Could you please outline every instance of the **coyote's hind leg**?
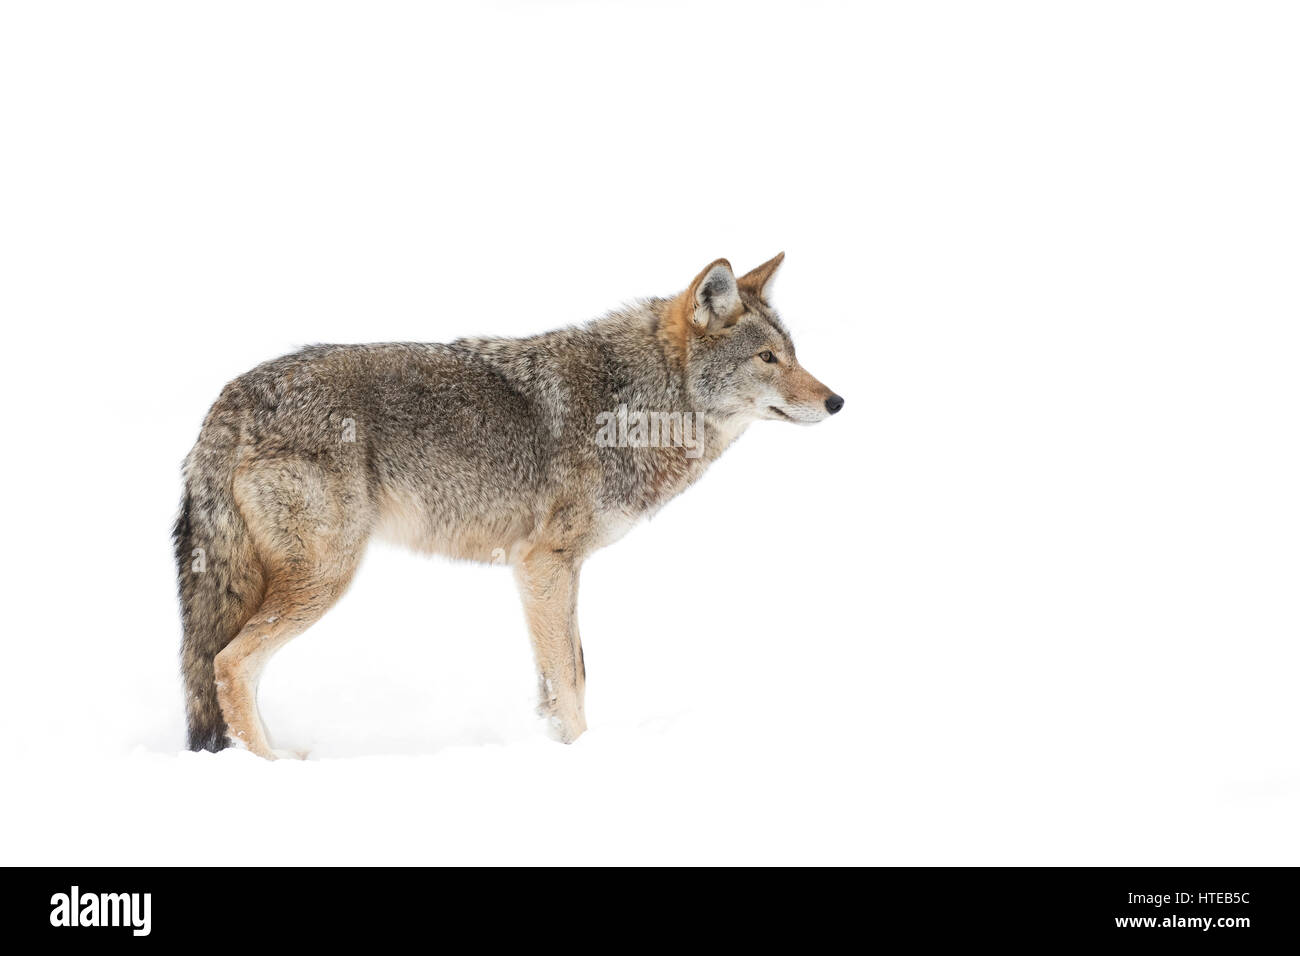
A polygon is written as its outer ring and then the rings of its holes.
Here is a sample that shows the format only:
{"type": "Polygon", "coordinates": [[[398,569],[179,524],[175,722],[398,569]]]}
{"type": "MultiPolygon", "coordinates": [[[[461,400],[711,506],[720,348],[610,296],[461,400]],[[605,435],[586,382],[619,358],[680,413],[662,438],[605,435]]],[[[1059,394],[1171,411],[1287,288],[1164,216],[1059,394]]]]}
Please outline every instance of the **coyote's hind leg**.
{"type": "Polygon", "coordinates": [[[217,655],[214,661],[218,698],[231,742],[269,759],[275,759],[257,704],[257,689],[262,669],[274,653],[320,618],[332,605],[346,585],[346,581],[317,584],[311,587],[268,592],[260,607],[232,642],[217,655]]]}
{"type": "Polygon", "coordinates": [[[338,473],[298,459],[261,460],[244,468],[235,478],[235,496],[250,531],[266,582],[263,601],[235,638],[215,656],[214,667],[218,699],[231,742],[269,759],[275,759],[256,703],[260,672],[273,654],[321,617],[343,593],[356,570],[372,519],[366,493],[359,479],[348,480],[338,473]]]}

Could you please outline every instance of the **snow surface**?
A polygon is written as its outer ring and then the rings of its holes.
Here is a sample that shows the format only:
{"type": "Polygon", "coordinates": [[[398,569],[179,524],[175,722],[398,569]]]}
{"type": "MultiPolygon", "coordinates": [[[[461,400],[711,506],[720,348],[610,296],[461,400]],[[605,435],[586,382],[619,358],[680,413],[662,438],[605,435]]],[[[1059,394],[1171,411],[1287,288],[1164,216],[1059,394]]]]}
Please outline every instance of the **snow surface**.
{"type": "Polygon", "coordinates": [[[1300,858],[1298,377],[1296,13],[1273,4],[815,4],[7,4],[0,16],[3,149],[0,310],[6,322],[3,730],[0,861],[7,864],[461,863],[880,863],[1295,864],[1300,858]],[[260,693],[274,744],[306,761],[183,753],[177,618],[168,532],[180,493],[178,467],[221,384],[259,361],[311,341],[439,340],[475,333],[523,334],[590,317],[630,297],[675,291],[717,255],[748,269],[784,248],[789,255],[775,293],[807,367],[847,398],[843,414],[811,429],[761,422],[692,491],[586,566],[580,605],[588,672],[588,733],[570,748],[549,741],[535,716],[529,650],[508,570],[434,562],[376,545],[342,604],[272,661],[260,693]]]}

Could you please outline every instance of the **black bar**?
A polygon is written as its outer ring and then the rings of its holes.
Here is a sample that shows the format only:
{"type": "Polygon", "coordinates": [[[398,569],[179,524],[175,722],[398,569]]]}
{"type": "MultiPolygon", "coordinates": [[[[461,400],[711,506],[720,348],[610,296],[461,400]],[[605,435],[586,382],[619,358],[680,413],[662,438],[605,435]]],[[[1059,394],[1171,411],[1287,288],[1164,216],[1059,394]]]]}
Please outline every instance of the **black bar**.
{"type": "Polygon", "coordinates": [[[73,936],[83,943],[122,941],[151,946],[152,941],[250,944],[402,940],[414,932],[438,949],[463,935],[488,945],[519,931],[535,946],[562,945],[604,949],[624,944],[597,926],[620,925],[638,940],[671,943],[793,939],[828,943],[850,932],[857,943],[898,938],[976,943],[1001,941],[1213,944],[1236,948],[1265,942],[1286,945],[1300,938],[1296,869],[1117,868],[787,869],[569,871],[284,868],[170,869],[33,868],[7,870],[6,927],[38,932],[50,942],[73,936]],[[83,913],[118,914],[118,926],[67,926],[74,885],[83,913]],[[145,893],[149,903],[148,934],[142,934],[145,893]]]}

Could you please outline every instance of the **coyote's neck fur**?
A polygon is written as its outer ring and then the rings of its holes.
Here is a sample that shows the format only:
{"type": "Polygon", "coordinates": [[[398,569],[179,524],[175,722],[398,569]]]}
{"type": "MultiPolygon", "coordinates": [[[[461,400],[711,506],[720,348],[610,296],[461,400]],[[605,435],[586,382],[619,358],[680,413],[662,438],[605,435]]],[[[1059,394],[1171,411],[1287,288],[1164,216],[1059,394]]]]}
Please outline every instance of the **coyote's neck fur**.
{"type": "Polygon", "coordinates": [[[548,439],[543,446],[552,464],[561,464],[568,475],[589,473],[598,506],[633,518],[654,511],[694,482],[746,428],[754,416],[721,413],[710,407],[706,396],[693,395],[684,347],[673,327],[681,306],[678,300],[652,298],[589,323],[521,339],[495,338],[460,339],[449,346],[489,365],[531,405],[548,439]],[[612,448],[599,442],[603,424],[629,416],[658,416],[685,423],[686,442],[621,442],[612,448]]]}

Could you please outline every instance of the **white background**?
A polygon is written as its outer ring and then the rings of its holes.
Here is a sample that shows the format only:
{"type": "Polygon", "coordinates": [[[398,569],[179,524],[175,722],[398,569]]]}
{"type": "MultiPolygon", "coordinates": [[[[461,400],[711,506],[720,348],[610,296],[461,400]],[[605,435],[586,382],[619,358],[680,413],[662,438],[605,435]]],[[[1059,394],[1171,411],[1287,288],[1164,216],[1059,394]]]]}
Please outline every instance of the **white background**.
{"type": "Polygon", "coordinates": [[[0,298],[4,330],[3,862],[44,864],[449,862],[1251,864],[1300,862],[1298,307],[1300,30],[1285,3],[817,3],[752,4],[6,3],[0,16],[0,298]],[[747,270],[783,248],[789,255],[775,296],[808,368],[848,400],[843,414],[812,429],[760,422],[695,487],[585,568],[581,612],[590,680],[587,735],[571,748],[549,742],[534,716],[530,651],[509,573],[373,548],[349,596],[268,668],[261,699],[276,744],[310,751],[305,763],[183,752],[177,614],[168,531],[180,496],[179,465],[222,384],[262,360],[315,341],[443,340],[474,333],[523,334],[589,318],[634,296],[674,293],[718,255],[747,270]]]}

